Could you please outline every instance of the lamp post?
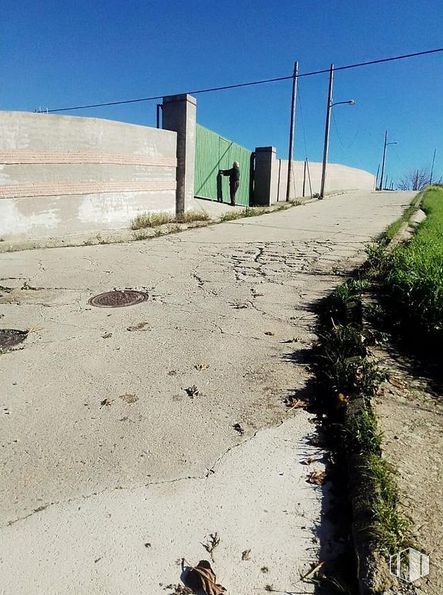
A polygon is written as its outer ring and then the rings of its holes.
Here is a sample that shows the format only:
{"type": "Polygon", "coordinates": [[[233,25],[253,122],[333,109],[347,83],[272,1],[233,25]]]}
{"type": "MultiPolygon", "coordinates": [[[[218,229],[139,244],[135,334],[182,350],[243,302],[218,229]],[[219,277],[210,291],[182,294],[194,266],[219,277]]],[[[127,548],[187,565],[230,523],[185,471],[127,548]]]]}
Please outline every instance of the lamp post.
{"type": "Polygon", "coordinates": [[[324,149],[323,156],[322,172],[321,185],[319,197],[320,199],[324,198],[326,175],[326,170],[328,155],[330,125],[330,117],[332,108],[337,105],[355,105],[356,101],[353,99],[345,101],[333,102],[332,96],[333,88],[333,80],[334,66],[332,63],[330,67],[328,96],[326,116],[325,129],[324,149]]]}
{"type": "Polygon", "coordinates": [[[385,134],[384,141],[383,156],[382,161],[381,172],[379,188],[380,191],[383,190],[383,182],[384,174],[386,159],[386,150],[387,146],[397,144],[399,143],[396,141],[388,142],[388,132],[386,129],[385,134]]]}
{"type": "Polygon", "coordinates": [[[291,111],[290,120],[289,143],[288,168],[287,182],[286,195],[286,201],[290,201],[290,192],[292,172],[293,148],[294,143],[295,123],[296,106],[297,94],[298,72],[298,63],[299,62],[295,61],[294,66],[292,89],[291,111]]]}

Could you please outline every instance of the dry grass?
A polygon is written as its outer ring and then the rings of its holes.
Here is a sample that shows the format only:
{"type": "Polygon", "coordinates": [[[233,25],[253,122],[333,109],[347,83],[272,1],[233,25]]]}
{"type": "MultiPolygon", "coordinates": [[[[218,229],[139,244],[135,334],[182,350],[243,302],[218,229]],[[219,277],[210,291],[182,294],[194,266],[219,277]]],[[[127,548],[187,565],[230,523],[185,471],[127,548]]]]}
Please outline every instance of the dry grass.
{"type": "Polygon", "coordinates": [[[161,225],[172,223],[189,223],[197,221],[205,221],[209,220],[209,216],[206,212],[200,211],[188,211],[184,213],[176,216],[166,212],[154,213],[140,213],[134,218],[131,224],[131,230],[137,230],[146,228],[157,227],[161,225]]]}

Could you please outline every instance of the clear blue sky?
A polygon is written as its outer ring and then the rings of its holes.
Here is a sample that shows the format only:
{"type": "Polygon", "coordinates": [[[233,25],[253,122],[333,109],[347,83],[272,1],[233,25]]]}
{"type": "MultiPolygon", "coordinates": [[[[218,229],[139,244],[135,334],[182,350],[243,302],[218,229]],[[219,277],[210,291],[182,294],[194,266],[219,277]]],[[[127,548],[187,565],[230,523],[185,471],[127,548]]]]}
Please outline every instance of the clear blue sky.
{"type": "MultiPolygon", "coordinates": [[[[291,74],[295,58],[303,72],[390,56],[443,47],[443,2],[439,0],[256,0],[216,1],[200,0],[2,0],[0,31],[0,110],[33,110],[40,106],[52,108],[88,103],[184,92],[188,90],[291,74]]],[[[357,106],[336,106],[331,129],[330,160],[376,172],[381,157],[384,129],[399,144],[389,147],[388,174],[395,179],[413,167],[430,166],[433,152],[437,148],[436,172],[443,175],[443,53],[410,60],[336,73],[334,101],[356,98],[357,106]]],[[[287,158],[287,136],[291,82],[286,82],[198,96],[198,122],[248,147],[276,145],[279,156],[287,158]]],[[[327,85],[327,75],[300,79],[295,152],[296,159],[321,160],[327,85]]],[[[71,115],[94,116],[155,126],[155,102],[75,112],[71,115]]]]}

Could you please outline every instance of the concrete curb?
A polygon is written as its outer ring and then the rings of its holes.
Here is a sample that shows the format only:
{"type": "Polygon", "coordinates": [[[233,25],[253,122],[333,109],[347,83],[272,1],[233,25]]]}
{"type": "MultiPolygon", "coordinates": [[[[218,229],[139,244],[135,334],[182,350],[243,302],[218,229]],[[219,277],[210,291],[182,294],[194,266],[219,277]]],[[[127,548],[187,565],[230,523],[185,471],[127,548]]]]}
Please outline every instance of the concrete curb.
{"type": "MultiPolygon", "coordinates": [[[[390,593],[401,593],[398,581],[391,575],[386,558],[373,546],[365,531],[370,513],[361,504],[361,496],[368,488],[367,479],[362,472],[362,457],[358,454],[350,454],[348,461],[348,475],[352,480],[350,497],[352,510],[352,536],[357,562],[357,577],[359,588],[359,595],[386,595],[390,593]]],[[[409,229],[413,232],[417,226],[416,216],[419,211],[424,193],[420,192],[410,203],[415,207],[408,220],[404,222],[386,248],[391,251],[395,246],[409,238],[410,234],[405,238],[405,232],[409,229]]],[[[375,411],[371,401],[362,396],[353,400],[345,413],[345,423],[347,427],[352,416],[358,415],[369,408],[375,415],[375,411]]],[[[367,325],[363,311],[362,326],[367,325]]]]}

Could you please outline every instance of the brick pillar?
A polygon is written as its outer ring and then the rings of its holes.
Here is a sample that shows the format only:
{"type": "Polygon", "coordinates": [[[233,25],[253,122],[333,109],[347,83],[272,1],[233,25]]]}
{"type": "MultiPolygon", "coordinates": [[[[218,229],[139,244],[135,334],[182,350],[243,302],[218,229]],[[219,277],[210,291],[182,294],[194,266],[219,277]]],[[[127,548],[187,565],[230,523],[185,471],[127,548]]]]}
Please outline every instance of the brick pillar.
{"type": "Polygon", "coordinates": [[[194,196],[195,139],[196,139],[196,99],[190,95],[183,95],[169,96],[163,98],[163,104],[162,125],[163,129],[169,130],[177,132],[177,162],[176,179],[177,183],[176,196],[176,213],[183,213],[192,205],[194,196]]]}
{"type": "Polygon", "coordinates": [[[255,175],[254,198],[254,205],[268,206],[274,203],[278,200],[277,194],[278,188],[278,165],[276,159],[276,149],[272,146],[268,147],[259,147],[255,149],[255,175]]]}

